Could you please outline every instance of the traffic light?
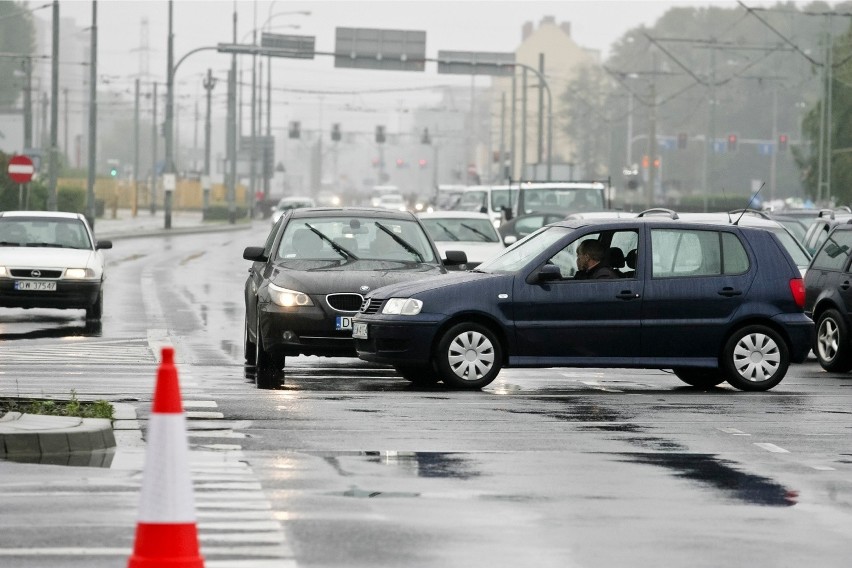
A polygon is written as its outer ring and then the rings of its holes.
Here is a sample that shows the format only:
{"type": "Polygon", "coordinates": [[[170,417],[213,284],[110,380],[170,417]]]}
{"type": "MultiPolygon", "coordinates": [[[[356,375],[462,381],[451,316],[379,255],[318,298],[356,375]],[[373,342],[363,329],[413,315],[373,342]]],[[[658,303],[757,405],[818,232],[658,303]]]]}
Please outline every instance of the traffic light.
{"type": "Polygon", "coordinates": [[[420,158],[418,162],[420,168],[426,168],[428,165],[428,161],[425,159],[420,158]]]}
{"type": "Polygon", "coordinates": [[[431,138],[429,133],[428,128],[424,128],[421,137],[421,144],[422,144],[426,145],[431,144],[431,138]]]}
{"type": "Polygon", "coordinates": [[[399,168],[403,168],[407,167],[407,164],[404,159],[400,158],[399,158],[397,159],[396,160],[396,167],[399,168]]]}
{"type": "Polygon", "coordinates": [[[300,139],[300,121],[291,121],[289,124],[289,139],[300,139]]]}
{"type": "Polygon", "coordinates": [[[789,140],[787,134],[780,134],[778,138],[778,152],[785,152],[788,150],[789,140]]]}
{"type": "Polygon", "coordinates": [[[385,131],[385,127],[377,124],[375,132],[375,139],[376,143],[384,143],[386,140],[385,131]]]}
{"type": "Polygon", "coordinates": [[[114,166],[110,168],[110,176],[113,177],[117,177],[118,173],[118,169],[114,166]]]}
{"type": "Polygon", "coordinates": [[[684,132],[682,132],[678,134],[677,142],[678,148],[679,149],[685,149],[687,148],[688,138],[688,134],[684,132]]]}
{"type": "Polygon", "coordinates": [[[341,134],[339,122],[332,125],[331,137],[332,141],[340,141],[341,139],[341,134]]]}
{"type": "Polygon", "coordinates": [[[738,136],[735,134],[729,134],[727,138],[727,152],[733,152],[737,150],[738,140],[738,136]]]}

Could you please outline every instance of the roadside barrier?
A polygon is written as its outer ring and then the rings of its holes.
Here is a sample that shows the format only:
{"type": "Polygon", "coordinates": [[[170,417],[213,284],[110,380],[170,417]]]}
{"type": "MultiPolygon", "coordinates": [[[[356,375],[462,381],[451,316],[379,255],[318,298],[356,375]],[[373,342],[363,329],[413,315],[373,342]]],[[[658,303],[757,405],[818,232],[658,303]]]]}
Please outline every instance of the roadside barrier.
{"type": "Polygon", "coordinates": [[[174,348],[163,347],[148,427],[148,436],[134,549],[127,568],[203,568],[204,562],[199,550],[195,510],[188,455],[188,439],[177,372],[174,362],[174,348]]]}

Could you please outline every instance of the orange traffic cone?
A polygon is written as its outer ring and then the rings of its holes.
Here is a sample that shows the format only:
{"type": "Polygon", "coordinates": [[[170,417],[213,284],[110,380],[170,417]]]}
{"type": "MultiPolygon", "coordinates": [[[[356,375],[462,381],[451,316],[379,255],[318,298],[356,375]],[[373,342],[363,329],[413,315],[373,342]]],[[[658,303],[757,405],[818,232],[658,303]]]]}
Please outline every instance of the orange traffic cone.
{"type": "Polygon", "coordinates": [[[133,553],[129,560],[128,568],[203,568],[204,563],[199,551],[192,485],[190,476],[186,427],[177,373],[174,363],[174,348],[163,347],[161,364],[158,370],[149,425],[139,513],[133,553]]]}

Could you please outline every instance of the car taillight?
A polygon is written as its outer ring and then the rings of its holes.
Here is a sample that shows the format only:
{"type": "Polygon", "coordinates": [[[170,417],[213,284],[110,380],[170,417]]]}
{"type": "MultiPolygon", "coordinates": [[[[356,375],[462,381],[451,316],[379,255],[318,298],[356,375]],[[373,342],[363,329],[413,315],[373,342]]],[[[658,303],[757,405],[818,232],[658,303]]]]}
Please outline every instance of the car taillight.
{"type": "Polygon", "coordinates": [[[796,304],[799,308],[804,308],[805,302],[805,289],[804,282],[802,278],[794,278],[789,281],[790,289],[794,300],[796,304]]]}

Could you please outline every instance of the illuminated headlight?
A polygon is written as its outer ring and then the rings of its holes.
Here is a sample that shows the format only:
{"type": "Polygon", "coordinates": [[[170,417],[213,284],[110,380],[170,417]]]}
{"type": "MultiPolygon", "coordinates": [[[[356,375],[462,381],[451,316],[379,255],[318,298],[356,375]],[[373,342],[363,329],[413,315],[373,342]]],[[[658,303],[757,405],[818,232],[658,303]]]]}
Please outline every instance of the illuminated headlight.
{"type": "Polygon", "coordinates": [[[65,273],[65,277],[68,279],[79,279],[94,278],[96,273],[90,268],[68,268],[65,273]]]}
{"type": "Polygon", "coordinates": [[[7,271],[6,267],[2,266],[0,266],[0,277],[9,277],[9,273],[7,271]]]}
{"type": "Polygon", "coordinates": [[[409,298],[391,298],[386,303],[382,310],[382,314],[395,315],[415,315],[419,314],[424,303],[420,300],[409,298]]]}
{"type": "Polygon", "coordinates": [[[269,283],[268,289],[272,302],[280,306],[286,307],[301,306],[313,306],[313,303],[308,295],[302,292],[286,289],[269,283]]]}
{"type": "Polygon", "coordinates": [[[493,220],[492,223],[495,229],[500,227],[501,223],[501,220],[497,219],[498,220],[493,220]]]}

